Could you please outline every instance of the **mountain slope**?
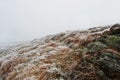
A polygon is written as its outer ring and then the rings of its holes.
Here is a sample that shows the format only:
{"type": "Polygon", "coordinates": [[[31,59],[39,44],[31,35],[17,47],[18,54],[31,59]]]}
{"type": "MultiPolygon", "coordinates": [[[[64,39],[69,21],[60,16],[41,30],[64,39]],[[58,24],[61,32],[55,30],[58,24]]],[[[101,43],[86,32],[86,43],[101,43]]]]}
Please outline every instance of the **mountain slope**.
{"type": "Polygon", "coordinates": [[[110,26],[92,28],[88,30],[84,31],[71,31],[48,36],[41,39],[37,39],[27,43],[21,44],[7,50],[1,51],[0,54],[0,80],[119,80],[120,78],[120,25],[118,24],[114,24],[116,25],[110,26]]]}

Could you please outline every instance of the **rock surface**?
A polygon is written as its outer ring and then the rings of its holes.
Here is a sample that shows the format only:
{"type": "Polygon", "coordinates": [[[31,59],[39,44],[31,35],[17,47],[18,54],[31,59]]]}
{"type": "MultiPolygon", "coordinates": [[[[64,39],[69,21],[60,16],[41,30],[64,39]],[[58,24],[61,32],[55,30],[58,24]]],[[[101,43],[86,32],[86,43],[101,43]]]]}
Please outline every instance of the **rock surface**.
{"type": "Polygon", "coordinates": [[[120,34],[120,24],[116,24],[112,26],[110,30],[111,34],[120,34]]]}
{"type": "Polygon", "coordinates": [[[22,44],[16,46],[6,50],[0,51],[0,80],[120,80],[120,24],[116,24],[112,26],[100,27],[92,28],[88,30],[84,31],[69,31],[64,33],[60,33],[55,35],[51,35],[40,39],[36,39],[30,42],[22,44]]]}

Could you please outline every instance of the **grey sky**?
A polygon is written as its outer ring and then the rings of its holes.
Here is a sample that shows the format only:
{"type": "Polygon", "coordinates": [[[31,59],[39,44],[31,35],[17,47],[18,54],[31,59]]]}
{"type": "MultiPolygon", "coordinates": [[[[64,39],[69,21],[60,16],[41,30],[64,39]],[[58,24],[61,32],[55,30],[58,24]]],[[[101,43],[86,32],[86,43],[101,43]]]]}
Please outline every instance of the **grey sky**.
{"type": "Polygon", "coordinates": [[[91,27],[101,25],[106,25],[110,24],[117,23],[120,21],[120,0],[0,0],[0,44],[16,42],[21,41],[31,40],[35,38],[39,38],[44,36],[48,34],[52,34],[68,30],[84,29],[88,27],[91,27]]]}

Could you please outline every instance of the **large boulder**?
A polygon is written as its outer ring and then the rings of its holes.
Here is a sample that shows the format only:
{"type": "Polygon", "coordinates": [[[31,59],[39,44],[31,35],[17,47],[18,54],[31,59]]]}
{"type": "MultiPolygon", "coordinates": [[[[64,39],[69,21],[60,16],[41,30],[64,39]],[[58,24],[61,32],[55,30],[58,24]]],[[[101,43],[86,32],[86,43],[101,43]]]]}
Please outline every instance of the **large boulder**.
{"type": "Polygon", "coordinates": [[[94,42],[87,45],[87,47],[89,50],[89,52],[96,52],[104,49],[107,48],[107,45],[106,45],[101,42],[97,41],[98,42],[94,42]]]}
{"type": "Polygon", "coordinates": [[[119,56],[113,53],[102,53],[102,55],[100,55],[100,56],[97,60],[98,66],[99,64],[100,70],[101,70],[105,73],[105,77],[106,75],[107,77],[112,79],[113,80],[113,79],[117,80],[120,79],[120,57],[117,57],[119,56]]]}
{"type": "Polygon", "coordinates": [[[99,41],[105,44],[111,48],[115,49],[119,51],[120,51],[120,35],[109,35],[101,37],[98,39],[96,40],[99,41]]]}
{"type": "Polygon", "coordinates": [[[120,34],[120,24],[116,24],[112,26],[110,30],[110,34],[120,34]]]}

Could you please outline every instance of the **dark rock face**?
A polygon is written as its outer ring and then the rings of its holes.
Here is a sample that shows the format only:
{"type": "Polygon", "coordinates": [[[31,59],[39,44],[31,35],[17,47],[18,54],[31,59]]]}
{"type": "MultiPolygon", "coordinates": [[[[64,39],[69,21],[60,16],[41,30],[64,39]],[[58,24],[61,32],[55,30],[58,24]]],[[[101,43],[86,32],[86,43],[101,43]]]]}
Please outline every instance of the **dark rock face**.
{"type": "Polygon", "coordinates": [[[120,34],[119,36],[120,30],[119,32],[120,25],[118,28],[118,24],[116,28],[114,27],[115,25],[111,28],[110,32],[111,31],[112,31],[112,35],[107,35],[99,38],[98,41],[102,42],[103,43],[108,46],[108,49],[105,50],[100,52],[101,55],[97,57],[99,58],[96,59],[96,63],[99,65],[100,69],[101,70],[106,74],[103,76],[106,76],[108,80],[110,79],[115,80],[113,79],[118,80],[120,79],[120,34]]]}
{"type": "Polygon", "coordinates": [[[120,51],[120,35],[108,35],[104,36],[98,39],[100,41],[108,46],[117,50],[120,51]]]}
{"type": "Polygon", "coordinates": [[[120,78],[120,25],[118,24],[114,25],[113,26],[110,30],[110,31],[112,34],[113,35],[109,35],[109,34],[104,36],[104,35],[101,37],[95,40],[96,41],[89,44],[88,43],[89,52],[88,52],[89,54],[91,49],[92,50],[94,54],[94,55],[98,55],[95,57],[95,56],[88,60],[88,61],[92,61],[90,62],[97,64],[98,68],[99,66],[98,72],[99,70],[98,75],[101,77],[100,80],[119,80],[120,78]],[[101,74],[101,70],[102,72],[102,77],[101,74]]]}
{"type": "Polygon", "coordinates": [[[78,80],[120,80],[120,25],[118,24],[114,24],[116,25],[113,25],[109,32],[109,33],[104,35],[104,34],[100,37],[96,39],[92,42],[87,45],[83,50],[83,53],[85,53],[86,56],[82,59],[84,60],[78,64],[75,69],[73,73],[72,72],[72,76],[76,74],[78,76],[71,79],[78,80]],[[92,65],[91,66],[92,67],[89,71],[90,66],[86,68],[85,69],[81,69],[83,68],[82,64],[88,64],[84,66],[92,65]],[[86,73],[90,75],[86,77],[85,76],[85,75],[86,73]],[[85,74],[83,71],[86,70],[86,72],[85,74]],[[93,76],[89,76],[91,75],[92,72],[92,75],[94,75],[94,78],[93,76]],[[86,53],[84,50],[87,50],[86,53]],[[89,72],[90,70],[91,72],[89,72]]]}
{"type": "Polygon", "coordinates": [[[97,62],[100,67],[100,68],[105,74],[108,78],[110,78],[115,79],[120,78],[120,57],[119,57],[113,53],[102,53],[102,54],[99,58],[98,60],[97,58],[97,62]],[[115,78],[115,76],[116,76],[116,77],[115,78]]]}
{"type": "Polygon", "coordinates": [[[120,24],[116,24],[112,26],[110,30],[111,34],[120,34],[120,24]]]}

